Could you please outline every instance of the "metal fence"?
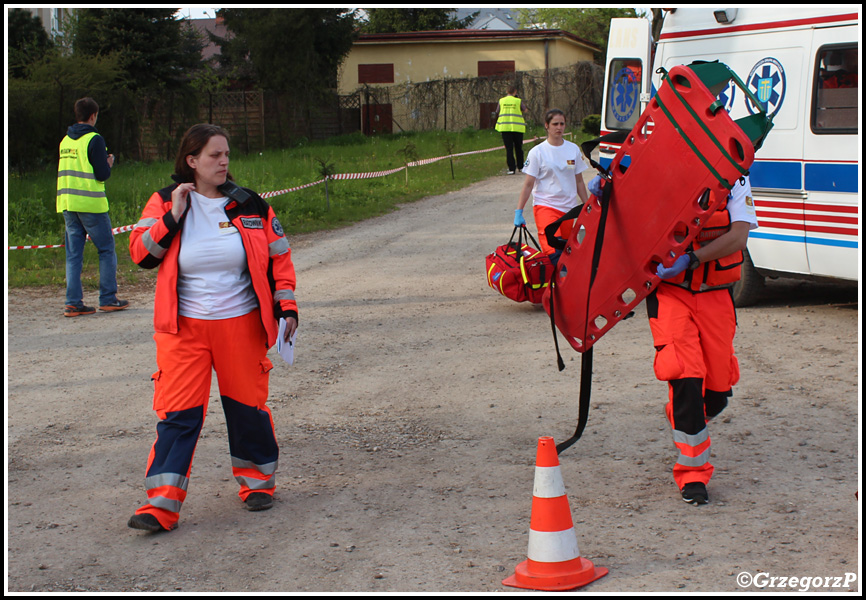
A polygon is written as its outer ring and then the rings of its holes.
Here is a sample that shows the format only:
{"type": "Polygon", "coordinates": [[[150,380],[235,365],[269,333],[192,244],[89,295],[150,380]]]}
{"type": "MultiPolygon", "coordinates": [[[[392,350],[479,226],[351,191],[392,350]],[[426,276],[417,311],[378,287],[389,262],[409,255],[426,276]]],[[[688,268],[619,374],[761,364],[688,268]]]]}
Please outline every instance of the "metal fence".
{"type": "Polygon", "coordinates": [[[547,70],[527,71],[492,77],[453,79],[387,86],[363,87],[356,92],[361,98],[364,133],[441,130],[455,131],[467,128],[485,129],[494,125],[492,114],[498,106],[498,101],[512,84],[516,85],[519,95],[530,114],[529,121],[542,124],[544,112],[553,107],[562,109],[571,123],[577,124],[588,115],[600,113],[604,73],[601,67],[590,62],[581,62],[569,67],[547,70]]]}

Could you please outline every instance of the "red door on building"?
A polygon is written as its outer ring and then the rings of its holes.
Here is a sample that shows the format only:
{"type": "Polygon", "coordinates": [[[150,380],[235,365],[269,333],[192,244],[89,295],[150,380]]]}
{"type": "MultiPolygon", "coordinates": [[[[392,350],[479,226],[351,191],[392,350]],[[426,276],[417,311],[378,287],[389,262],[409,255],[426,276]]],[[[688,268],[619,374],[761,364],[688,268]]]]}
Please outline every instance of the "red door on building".
{"type": "Polygon", "coordinates": [[[480,129],[489,129],[494,127],[496,123],[496,120],[493,115],[494,115],[498,107],[498,102],[482,102],[480,105],[480,129]]]}
{"type": "Polygon", "coordinates": [[[363,108],[363,133],[366,135],[372,135],[382,133],[392,133],[392,104],[366,104],[363,108]]]}

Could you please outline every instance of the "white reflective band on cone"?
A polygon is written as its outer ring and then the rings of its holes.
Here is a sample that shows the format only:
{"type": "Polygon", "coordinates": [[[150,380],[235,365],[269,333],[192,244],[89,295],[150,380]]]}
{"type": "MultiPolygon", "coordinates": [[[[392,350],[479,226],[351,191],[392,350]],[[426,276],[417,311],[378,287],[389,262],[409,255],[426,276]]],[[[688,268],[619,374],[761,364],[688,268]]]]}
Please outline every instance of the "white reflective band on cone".
{"type": "Polygon", "coordinates": [[[556,532],[541,532],[530,530],[527,558],[537,562],[557,563],[572,560],[580,556],[576,535],[573,527],[567,530],[556,532]]]}
{"type": "Polygon", "coordinates": [[[534,483],[533,496],[541,498],[554,498],[566,495],[560,468],[558,465],[554,467],[536,467],[534,483]]]}

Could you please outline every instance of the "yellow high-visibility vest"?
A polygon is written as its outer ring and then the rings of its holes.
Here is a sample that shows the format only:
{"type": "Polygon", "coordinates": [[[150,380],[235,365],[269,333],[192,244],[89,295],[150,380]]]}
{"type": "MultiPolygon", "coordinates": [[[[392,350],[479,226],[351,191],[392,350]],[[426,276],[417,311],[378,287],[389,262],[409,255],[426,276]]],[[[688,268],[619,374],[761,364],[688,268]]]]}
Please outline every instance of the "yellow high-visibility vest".
{"type": "Polygon", "coordinates": [[[60,154],[58,172],[57,197],[56,205],[58,214],[66,210],[77,212],[100,213],[108,212],[109,208],[104,182],[97,180],[93,168],[88,159],[87,153],[88,145],[93,136],[99,135],[95,132],[90,132],[77,139],[73,139],[67,136],[62,140],[59,150],[60,154]]]}
{"type": "Polygon", "coordinates": [[[499,114],[495,128],[496,131],[505,132],[513,131],[522,133],[525,132],[525,121],[522,114],[521,107],[521,99],[513,96],[505,96],[499,100],[499,114]]]}

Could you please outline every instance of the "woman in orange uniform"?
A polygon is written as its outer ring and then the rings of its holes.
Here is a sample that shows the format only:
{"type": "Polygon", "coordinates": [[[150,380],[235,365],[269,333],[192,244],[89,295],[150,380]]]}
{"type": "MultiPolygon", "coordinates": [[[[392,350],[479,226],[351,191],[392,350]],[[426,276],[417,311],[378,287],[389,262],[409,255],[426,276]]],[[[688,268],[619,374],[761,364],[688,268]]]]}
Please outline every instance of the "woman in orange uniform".
{"type": "Polygon", "coordinates": [[[240,485],[239,495],[248,510],[264,510],[272,507],[278,452],[271,413],[266,404],[271,363],[266,354],[277,338],[280,317],[286,319],[286,341],[297,328],[298,314],[294,293],[296,280],[289,244],[272,208],[253,191],[235,185],[229,172],[229,136],[222,128],[202,123],[187,130],[176,158],[174,184],[153,193],[130,237],[131,259],[143,268],[158,268],[154,313],[157,371],[153,376],[154,392],[153,406],[158,415],[157,438],[148,457],[145,484],[148,501],[129,519],[128,527],[150,531],[175,529],[187,493],[194,451],[206,414],[212,370],[216,371],[222,405],[226,417],[233,474],[240,485]]]}

